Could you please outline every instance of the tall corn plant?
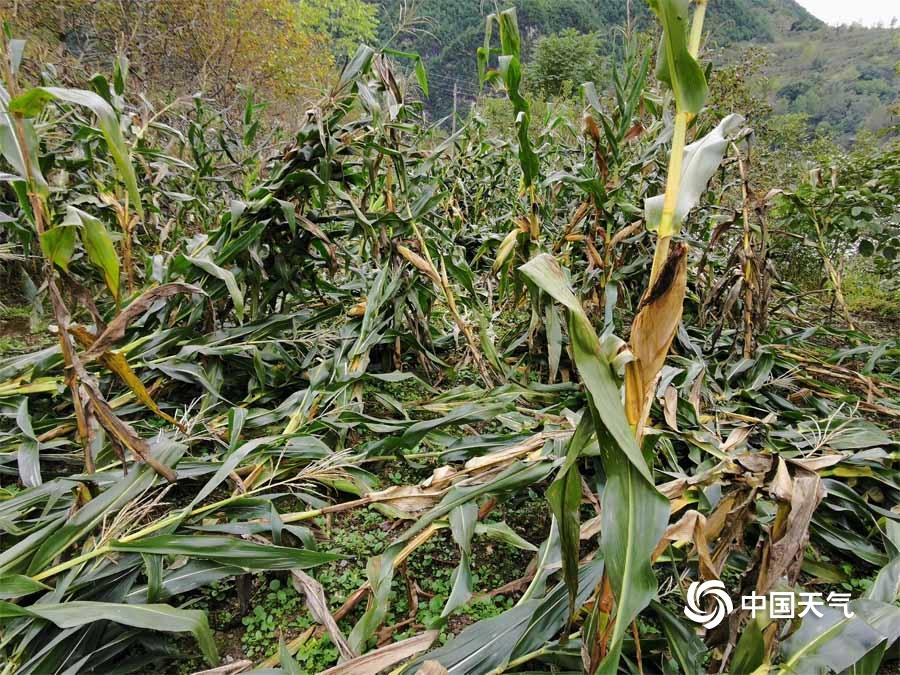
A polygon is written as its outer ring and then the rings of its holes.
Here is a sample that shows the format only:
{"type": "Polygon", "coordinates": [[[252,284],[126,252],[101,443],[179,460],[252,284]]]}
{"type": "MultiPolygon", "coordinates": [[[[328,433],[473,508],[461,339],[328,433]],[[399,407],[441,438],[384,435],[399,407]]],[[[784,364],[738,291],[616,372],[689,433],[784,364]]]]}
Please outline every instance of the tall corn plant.
{"type": "Polygon", "coordinates": [[[495,84],[505,92],[513,108],[517,142],[517,155],[521,173],[521,192],[525,197],[528,211],[515,217],[516,227],[509,232],[498,248],[494,265],[495,270],[504,269],[512,253],[518,249],[520,260],[528,260],[533,247],[540,239],[540,223],[538,211],[537,182],[540,177],[540,162],[530,140],[531,107],[521,90],[522,80],[521,41],[515,7],[490,15],[486,19],[484,45],[477,50],[477,61],[479,81],[483,84],[495,84]],[[492,46],[495,23],[497,27],[499,47],[492,46]],[[490,68],[491,57],[497,57],[496,68],[490,68]]]}
{"type": "Polygon", "coordinates": [[[700,41],[705,3],[697,5],[689,48],[687,42],[687,0],[655,0],[649,4],[664,27],[657,59],[657,77],[674,91],[676,114],[664,203],[649,286],[632,327],[631,348],[634,360],[627,364],[624,406],[613,369],[589,320],[553,257],[542,255],[520,268],[531,281],[567,308],[572,355],[588,394],[588,407],[569,446],[564,463],[547,495],[559,526],[564,575],[569,591],[570,613],[574,613],[577,590],[581,488],[578,460],[593,433],[597,436],[607,480],[601,496],[602,518],[600,546],[609,586],[602,584],[597,593],[595,611],[602,616],[588,627],[595,627],[594,635],[582,635],[596,673],[616,673],[627,628],[656,595],[656,580],[651,567],[651,557],[665,530],[668,517],[668,500],[657,491],[652,473],[640,447],[655,380],[663,364],[681,315],[686,281],[686,247],[679,245],[670,252],[670,241],[677,232],[675,216],[678,202],[688,117],[700,111],[706,94],[705,76],[695,58],[700,41]],[[616,606],[608,613],[610,590],[616,606]]]}

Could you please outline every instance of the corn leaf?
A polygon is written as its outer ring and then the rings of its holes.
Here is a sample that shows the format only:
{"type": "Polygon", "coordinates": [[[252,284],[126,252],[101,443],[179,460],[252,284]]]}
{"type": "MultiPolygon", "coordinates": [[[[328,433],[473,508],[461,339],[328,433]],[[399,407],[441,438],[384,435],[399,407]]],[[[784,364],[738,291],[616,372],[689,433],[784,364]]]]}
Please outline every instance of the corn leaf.
{"type": "Polygon", "coordinates": [[[848,618],[840,608],[827,606],[819,608],[821,618],[810,612],[804,618],[799,629],[783,643],[783,661],[779,672],[783,675],[840,672],[848,668],[885,642],[890,644],[900,637],[900,608],[895,605],[864,598],[860,598],[849,603],[848,610],[853,616],[848,618]]]}
{"type": "MultiPolygon", "coordinates": [[[[26,174],[25,163],[26,153],[31,167],[32,189],[43,198],[47,197],[49,193],[48,185],[41,171],[37,155],[39,143],[32,121],[28,119],[22,120],[26,148],[22,148],[19,137],[16,133],[11,115],[7,114],[10,98],[6,89],[0,84],[0,152],[17,173],[16,179],[24,183],[26,174]]],[[[27,202],[27,197],[23,203],[27,202]]]]}
{"type": "Polygon", "coordinates": [[[0,574],[0,600],[7,600],[19,598],[37,592],[50,590],[48,586],[34,580],[30,577],[18,574],[0,574]]]}
{"type": "Polygon", "coordinates": [[[566,458],[554,481],[547,490],[547,500],[559,526],[559,534],[562,553],[563,577],[568,588],[569,616],[573,617],[576,609],[575,602],[578,585],[578,570],[580,539],[580,508],[582,497],[582,479],[577,465],[579,457],[589,442],[594,433],[592,416],[587,410],[582,416],[575,433],[569,442],[566,458]]]}
{"type": "Polygon", "coordinates": [[[239,321],[243,320],[244,312],[244,298],[238,285],[234,274],[229,270],[216,264],[210,260],[205,258],[185,256],[185,259],[208,274],[223,281],[230,296],[237,316],[239,321]]]}
{"type": "Polygon", "coordinates": [[[120,271],[119,259],[113,244],[112,238],[102,221],[74,207],[69,207],[67,218],[71,218],[80,222],[82,230],[81,235],[84,246],[90,260],[103,274],[106,284],[114,298],[118,299],[119,295],[120,271]]]}
{"type": "Polygon", "coordinates": [[[86,601],[71,601],[61,604],[36,604],[26,608],[0,601],[0,618],[23,617],[33,617],[49,621],[61,628],[77,628],[96,621],[107,620],[138,628],[167,632],[189,632],[193,634],[206,660],[212,665],[218,664],[218,653],[205,613],[201,611],[179,609],[163,604],[134,605],[86,601]]]}
{"type": "MultiPolygon", "coordinates": [[[[661,604],[654,601],[651,606],[659,621],[667,640],[669,649],[681,668],[683,673],[696,673],[703,672],[703,660],[707,651],[705,646],[695,632],[673,613],[661,604]]],[[[750,672],[745,670],[734,669],[733,672],[737,673],[750,672]]]]}
{"type": "Polygon", "coordinates": [[[41,247],[46,257],[63,270],[68,272],[68,264],[74,252],[76,239],[75,227],[63,224],[47,230],[41,234],[40,239],[41,247]]]}
{"type": "Polygon", "coordinates": [[[335,560],[342,559],[340,555],[280,546],[262,544],[229,537],[215,536],[159,535],[132,542],[111,542],[110,547],[114,551],[171,555],[181,555],[235,565],[250,570],[273,570],[306,569],[335,560]]]}
{"type": "Polygon", "coordinates": [[[707,93],[707,85],[704,73],[696,59],[689,54],[687,41],[689,0],[648,0],[649,6],[659,19],[664,29],[657,58],[657,76],[659,80],[669,85],[674,92],[677,110],[695,114],[699,113],[704,103],[707,93]]]}
{"type": "Polygon", "coordinates": [[[139,217],[143,218],[143,210],[133,165],[120,127],[118,113],[100,96],[90,91],[53,87],[35,87],[21,94],[9,102],[10,111],[19,113],[27,117],[36,117],[50,100],[58,100],[89,108],[97,117],[100,129],[128,192],[132,208],[136,211],[139,217]]]}
{"type": "Polygon", "coordinates": [[[567,308],[569,317],[569,333],[574,359],[586,388],[601,451],[601,458],[608,480],[601,497],[602,518],[600,547],[617,603],[614,629],[610,638],[609,650],[598,672],[614,674],[618,666],[622,644],[628,625],[656,594],[656,580],[651,567],[650,558],[665,529],[669,511],[668,500],[657,491],[646,463],[629,426],[614,375],[600,348],[600,342],[581,305],[569,287],[562,270],[551,255],[542,254],[520,268],[533,283],[567,308]]]}
{"type": "Polygon", "coordinates": [[[471,557],[472,538],[474,534],[478,513],[478,505],[473,501],[469,501],[451,510],[449,517],[452,536],[460,551],[460,562],[454,570],[451,577],[451,591],[446,604],[440,617],[447,617],[456,609],[466,603],[471,598],[472,592],[471,557]]]}
{"type": "MultiPolygon", "coordinates": [[[[698,203],[710,180],[721,164],[728,145],[745,120],[741,115],[731,114],[722,119],[720,123],[704,137],[685,147],[681,175],[681,181],[674,216],[673,225],[677,228],[698,203]]],[[[661,219],[665,194],[647,198],[644,203],[644,216],[647,229],[656,233],[661,219]]]]}

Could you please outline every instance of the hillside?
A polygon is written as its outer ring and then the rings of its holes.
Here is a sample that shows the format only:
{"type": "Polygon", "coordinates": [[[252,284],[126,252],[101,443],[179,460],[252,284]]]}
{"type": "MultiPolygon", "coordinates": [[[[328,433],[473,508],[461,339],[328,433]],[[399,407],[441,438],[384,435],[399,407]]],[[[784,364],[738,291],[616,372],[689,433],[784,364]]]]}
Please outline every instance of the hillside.
{"type": "Polygon", "coordinates": [[[783,35],[767,48],[772,52],[766,70],[768,78],[767,88],[776,113],[802,113],[808,115],[810,125],[821,131],[832,131],[843,137],[865,129],[875,131],[897,122],[896,108],[892,114],[891,107],[896,105],[900,84],[898,69],[900,62],[900,29],[849,27],[823,27],[816,31],[783,35]]]}
{"type": "MultiPolygon", "coordinates": [[[[888,124],[889,107],[897,96],[898,84],[895,65],[900,59],[900,30],[828,27],[793,0],[718,0],[709,4],[707,42],[727,60],[736,57],[734,47],[762,46],[771,53],[767,63],[767,91],[776,112],[807,112],[811,130],[823,124],[843,137],[854,133],[860,126],[875,130],[888,124]]],[[[491,11],[491,5],[472,0],[424,0],[416,9],[422,31],[399,37],[397,46],[424,56],[432,84],[429,109],[436,116],[446,115],[452,109],[454,84],[460,105],[473,101],[478,92],[474,52],[484,39],[484,16],[491,11]]],[[[600,34],[606,55],[614,53],[618,30],[626,23],[628,10],[625,2],[597,3],[584,0],[515,0],[527,60],[538,38],[570,28],[600,34]]],[[[381,0],[381,28],[384,39],[392,34],[402,0],[381,0]]],[[[652,26],[645,2],[631,2],[632,19],[637,28],[648,29],[652,26]]]]}

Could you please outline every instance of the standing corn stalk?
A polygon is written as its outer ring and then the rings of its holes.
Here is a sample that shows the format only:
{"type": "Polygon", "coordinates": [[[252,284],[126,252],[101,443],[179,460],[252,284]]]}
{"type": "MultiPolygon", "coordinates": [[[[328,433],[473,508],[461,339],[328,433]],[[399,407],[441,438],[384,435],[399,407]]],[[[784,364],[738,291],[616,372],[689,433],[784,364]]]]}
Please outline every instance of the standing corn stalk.
{"type": "MultiPolygon", "coordinates": [[[[605,562],[604,577],[595,590],[593,608],[583,631],[587,670],[611,675],[617,671],[627,630],[658,592],[650,560],[665,530],[669,512],[669,502],[658,490],[640,446],[655,381],[663,364],[681,316],[686,282],[686,245],[669,246],[680,220],[693,204],[694,195],[679,198],[688,119],[702,108],[707,90],[705,77],[695,57],[699,46],[706,1],[700,3],[694,15],[689,51],[687,44],[688,0],[650,0],[651,7],[660,19],[664,29],[657,61],[657,76],[673,89],[676,106],[675,128],[657,244],[649,285],[632,326],[631,350],[635,358],[626,368],[626,401],[623,407],[612,365],[613,356],[605,352],[585,312],[556,261],[549,254],[536,257],[520,269],[537,286],[567,308],[571,350],[587,394],[587,406],[567,450],[565,461],[548,491],[548,500],[559,528],[563,574],[569,593],[569,617],[574,616],[578,583],[579,547],[579,511],[582,493],[578,461],[594,433],[597,437],[607,482],[601,496],[601,525],[600,552],[605,562]]],[[[691,151],[697,155],[703,150],[702,143],[691,151]]]]}
{"type": "Polygon", "coordinates": [[[685,45],[688,0],[650,0],[651,7],[663,24],[663,34],[657,59],[657,77],[670,86],[674,95],[676,114],[662,212],[658,223],[657,240],[649,283],[632,326],[631,346],[636,360],[628,364],[626,372],[626,409],[630,423],[637,437],[641,439],[652,400],[654,382],[664,362],[681,317],[686,284],[687,246],[671,247],[671,240],[678,232],[685,209],[680,197],[687,126],[689,121],[702,108],[707,92],[705,77],[697,60],[707,1],[699,0],[693,16],[689,44],[685,45]]]}
{"type": "Polygon", "coordinates": [[[736,156],[741,180],[742,212],[742,237],[741,252],[744,298],[743,317],[744,336],[743,343],[743,358],[751,358],[753,350],[753,326],[754,292],[757,276],[757,265],[752,244],[752,230],[750,224],[750,196],[749,179],[746,165],[737,144],[731,143],[736,156]]]}

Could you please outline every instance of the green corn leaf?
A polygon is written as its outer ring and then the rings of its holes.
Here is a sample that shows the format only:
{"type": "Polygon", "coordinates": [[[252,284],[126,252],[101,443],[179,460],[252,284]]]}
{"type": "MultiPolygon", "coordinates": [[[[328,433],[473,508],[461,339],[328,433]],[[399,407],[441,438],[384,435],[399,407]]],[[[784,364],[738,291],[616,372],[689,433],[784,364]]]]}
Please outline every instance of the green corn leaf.
{"type": "MultiPolygon", "coordinates": [[[[866,593],[866,597],[884,603],[893,604],[900,600],[900,555],[880,570],[875,580],[866,593]]],[[[879,645],[870,651],[850,668],[849,672],[853,675],[865,675],[869,673],[878,672],[887,650],[891,644],[887,639],[879,645]]]]}
{"type": "Polygon", "coordinates": [[[414,52],[403,51],[394,49],[383,49],[384,53],[389,54],[393,56],[414,61],[414,73],[418,84],[424,96],[428,97],[429,93],[429,85],[426,71],[423,59],[420,55],[414,52]]]}
{"type": "Polygon", "coordinates": [[[40,237],[41,247],[46,257],[56,265],[68,273],[68,264],[74,252],[76,239],[75,226],[61,224],[43,232],[40,237]]]}
{"type": "MultiPolygon", "coordinates": [[[[24,132],[25,148],[21,148],[20,139],[16,132],[12,116],[7,114],[8,106],[10,99],[8,93],[4,87],[0,84],[0,153],[15,170],[18,175],[16,179],[24,182],[26,176],[25,155],[29,157],[29,165],[31,169],[32,189],[43,198],[47,198],[49,194],[48,184],[41,172],[38,160],[38,150],[39,142],[32,121],[28,119],[21,120],[24,132]]],[[[30,212],[27,197],[23,196],[21,202],[26,212],[30,212]]]]}
{"type": "Polygon", "coordinates": [[[114,60],[114,75],[113,80],[114,86],[114,90],[117,95],[122,96],[125,91],[129,68],[129,60],[126,55],[119,53],[114,60]]]}
{"type": "MultiPolygon", "coordinates": [[[[807,614],[797,631],[783,645],[785,660],[782,673],[819,672],[848,670],[855,675],[864,675],[878,671],[886,649],[900,636],[900,609],[895,604],[900,598],[900,556],[896,556],[880,570],[865,596],[849,603],[854,616],[848,617],[840,610],[828,607],[820,611],[825,615],[820,618],[811,613],[807,614]]],[[[897,546],[892,537],[900,532],[900,527],[890,523],[888,530],[891,546],[897,546]]]]}
{"type": "Polygon", "coordinates": [[[466,628],[458,635],[441,648],[429,653],[423,658],[436,661],[449,671],[450,675],[469,675],[490,673],[494,671],[501,672],[503,667],[508,663],[515,647],[530,624],[541,604],[541,600],[530,600],[495,617],[481,621],[466,628]]]}
{"type": "Polygon", "coordinates": [[[663,30],[657,61],[657,76],[659,80],[669,85],[674,92],[677,110],[695,114],[699,113],[705,101],[707,93],[707,84],[703,70],[695,58],[691,56],[688,50],[688,12],[689,0],[647,0],[650,7],[660,20],[663,30]]]}
{"type": "Polygon", "coordinates": [[[514,6],[501,12],[497,15],[502,54],[514,56],[517,60],[521,55],[521,42],[520,33],[517,20],[517,14],[514,6]]]}
{"type": "Polygon", "coordinates": [[[17,112],[27,117],[35,117],[40,113],[49,101],[58,100],[88,108],[97,116],[99,127],[129,195],[131,206],[137,213],[139,217],[143,218],[143,210],[134,170],[130,157],[129,150],[121,131],[118,115],[109,103],[97,94],[84,90],[53,87],[35,87],[21,94],[9,102],[9,111],[17,112]]]}
{"type": "Polygon", "coordinates": [[[608,476],[607,483],[601,497],[601,533],[600,548],[604,557],[611,585],[617,601],[615,625],[611,638],[608,655],[600,665],[598,672],[612,675],[616,672],[623,640],[630,624],[656,595],[657,583],[651,565],[650,558],[665,529],[669,513],[669,503],[612,442],[604,430],[599,430],[601,460],[608,476]]]}
{"type": "Polygon", "coordinates": [[[229,270],[224,268],[205,258],[197,257],[183,256],[187,261],[199,268],[208,274],[223,281],[230,296],[237,316],[239,321],[243,321],[244,311],[244,297],[238,285],[234,274],[229,270]]]}
{"type": "Polygon", "coordinates": [[[547,490],[547,499],[558,524],[562,557],[563,577],[568,588],[569,614],[570,618],[574,616],[577,587],[580,539],[580,508],[582,496],[581,475],[578,469],[578,460],[593,434],[592,415],[586,410],[569,444],[565,462],[558,472],[557,477],[547,490]]]}
{"type": "Polygon", "coordinates": [[[779,671],[780,675],[840,672],[848,668],[884,643],[890,644],[900,637],[900,608],[895,605],[864,598],[860,598],[849,603],[848,607],[853,616],[848,618],[840,608],[827,606],[817,608],[823,616],[819,617],[810,612],[804,618],[799,629],[786,640],[782,647],[783,662],[779,671]]]}
{"type": "Polygon", "coordinates": [[[520,268],[529,280],[567,308],[569,333],[574,359],[586,389],[601,451],[601,460],[607,475],[607,483],[601,497],[602,517],[600,548],[617,602],[615,624],[609,645],[609,651],[598,672],[612,674],[616,671],[626,630],[631,622],[656,594],[656,580],[649,560],[665,529],[669,513],[669,501],[657,491],[649,470],[627,421],[618,386],[610,366],[601,349],[599,340],[580,303],[570,288],[562,270],[552,256],[543,253],[520,268]]]}
{"type": "MultiPolygon", "coordinates": [[[[569,602],[570,588],[568,583],[561,583],[552,589],[541,601],[513,650],[511,657],[516,658],[539,648],[556,635],[564,628],[569,614],[569,602]]],[[[604,560],[596,559],[579,567],[575,583],[577,590],[575,601],[576,606],[581,606],[588,600],[601,580],[604,569],[604,560]]]]}
{"type": "Polygon", "coordinates": [[[339,83],[337,88],[341,89],[355,80],[357,76],[368,68],[375,53],[373,49],[365,45],[360,45],[352,58],[341,73],[339,83]]]}
{"type": "Polygon", "coordinates": [[[456,508],[487,494],[499,494],[533,484],[545,478],[555,466],[549,462],[515,462],[502,472],[492,481],[469,487],[455,487],[448,491],[439,504],[418,518],[412,526],[381,555],[370,558],[367,567],[367,575],[374,596],[365,613],[354,627],[349,638],[351,648],[358,651],[383,621],[387,611],[387,599],[394,573],[394,560],[406,541],[439,519],[449,514],[456,508]]]}
{"type": "Polygon", "coordinates": [[[356,653],[362,653],[368,639],[372,636],[383,621],[389,608],[389,598],[394,571],[394,557],[398,551],[396,543],[381,556],[373,556],[368,560],[366,569],[368,582],[372,592],[372,596],[364,614],[353,628],[348,638],[350,649],[356,653]]]}
{"type": "Polygon", "coordinates": [[[305,569],[343,558],[339,555],[280,546],[262,544],[229,537],[217,536],[162,535],[146,538],[133,542],[114,542],[109,546],[112,550],[124,552],[147,553],[165,555],[181,555],[235,565],[250,570],[286,570],[296,568],[305,569]]]}
{"type": "Polygon", "coordinates": [[[521,40],[515,8],[511,8],[497,14],[492,14],[487,17],[486,22],[484,46],[478,49],[477,56],[480,83],[501,80],[514,109],[518,143],[518,156],[523,175],[524,186],[528,188],[538,180],[540,168],[539,158],[534,151],[529,135],[530,119],[530,106],[528,100],[524,98],[520,90],[522,77],[521,66],[521,40]],[[497,22],[500,41],[500,49],[496,50],[490,47],[493,35],[493,24],[497,22]],[[497,71],[488,70],[488,62],[491,55],[496,53],[499,57],[497,71]]]}
{"type": "MultiPolygon", "coordinates": [[[[531,599],[495,617],[483,620],[468,627],[442,647],[417,659],[409,672],[415,672],[415,665],[424,660],[432,660],[439,663],[453,675],[481,674],[502,671],[511,659],[518,658],[544,645],[564,628],[568,614],[568,590],[565,584],[559,584],[542,599],[531,599]]],[[[588,600],[602,576],[604,566],[602,560],[595,560],[580,567],[577,580],[577,601],[582,604],[588,600]]]]}
{"type": "Polygon", "coordinates": [[[440,617],[447,617],[456,609],[466,603],[471,598],[472,592],[471,557],[472,539],[478,514],[478,506],[474,501],[470,501],[455,508],[449,515],[452,536],[460,551],[460,562],[453,572],[451,580],[452,586],[450,595],[440,617]]]}
{"type": "Polygon", "coordinates": [[[81,235],[84,246],[89,258],[93,264],[101,270],[108,288],[115,298],[119,299],[120,273],[119,259],[113,244],[112,238],[102,221],[74,207],[69,207],[67,216],[67,220],[76,220],[81,223],[82,230],[81,235]]]}
{"type": "MultiPolygon", "coordinates": [[[[96,497],[92,499],[56,530],[43,535],[40,540],[40,546],[31,559],[27,572],[31,577],[43,571],[57,556],[83,538],[101,522],[116,513],[137,496],[141,494],[161,479],[154,469],[145,464],[141,464],[135,469],[130,471],[115,482],[96,497]]],[[[165,439],[151,443],[151,452],[159,461],[167,466],[175,466],[185,450],[185,446],[165,439]]],[[[0,572],[3,569],[0,561],[0,572]]]]}
{"type": "Polygon", "coordinates": [[[49,621],[61,628],[76,628],[96,621],[107,620],[138,628],[167,632],[189,632],[193,634],[206,660],[212,665],[218,664],[218,653],[205,613],[201,611],[179,609],[162,604],[134,605],[85,601],[72,601],[61,604],[36,604],[29,607],[20,607],[7,602],[0,602],[0,618],[23,617],[33,617],[49,621]]]}
{"type": "MultiPolygon", "coordinates": [[[[187,564],[169,572],[163,576],[159,589],[159,598],[164,599],[206,586],[223,578],[234,577],[244,573],[241,567],[205,560],[190,560],[187,564]]],[[[142,604],[148,601],[148,585],[134,587],[125,597],[125,602],[132,604],[142,604]]]]}
{"type": "Polygon", "coordinates": [[[27,576],[16,574],[2,574],[0,577],[0,600],[9,600],[25,596],[36,592],[50,590],[48,586],[34,580],[27,576]]]}
{"type": "Polygon", "coordinates": [[[281,668],[286,675],[304,675],[304,671],[292,656],[283,638],[282,637],[279,641],[278,655],[281,668]]]}
{"type": "Polygon", "coordinates": [[[755,672],[765,661],[766,653],[764,637],[760,623],[762,616],[753,619],[745,626],[737,643],[730,665],[731,672],[738,674],[755,672]]]}
{"type": "Polygon", "coordinates": [[[488,537],[522,550],[534,552],[538,552],[539,548],[526,540],[513,530],[505,522],[494,522],[482,523],[480,522],[475,524],[475,534],[488,537]]]}
{"type": "Polygon", "coordinates": [[[598,411],[604,427],[608,430],[621,450],[644,478],[652,484],[653,480],[645,460],[629,427],[617,384],[609,365],[601,352],[599,339],[581,305],[572,291],[562,270],[554,258],[547,254],[541,254],[519,268],[533,283],[559,303],[565,306],[569,313],[570,338],[578,367],[594,408],[598,411]]]}
{"type": "Polygon", "coordinates": [[[43,481],[41,473],[40,456],[41,445],[33,430],[31,417],[28,408],[28,397],[22,397],[16,412],[16,423],[23,437],[19,445],[17,456],[17,461],[19,476],[25,486],[30,487],[40,486],[43,481]]]}
{"type": "MultiPolygon", "coordinates": [[[[668,643],[669,650],[678,663],[684,673],[698,673],[703,672],[703,658],[707,650],[702,641],[686,623],[659,603],[654,601],[650,604],[662,627],[668,643]]],[[[736,670],[733,672],[750,672],[736,670]]]]}

